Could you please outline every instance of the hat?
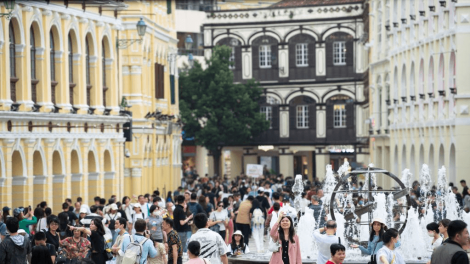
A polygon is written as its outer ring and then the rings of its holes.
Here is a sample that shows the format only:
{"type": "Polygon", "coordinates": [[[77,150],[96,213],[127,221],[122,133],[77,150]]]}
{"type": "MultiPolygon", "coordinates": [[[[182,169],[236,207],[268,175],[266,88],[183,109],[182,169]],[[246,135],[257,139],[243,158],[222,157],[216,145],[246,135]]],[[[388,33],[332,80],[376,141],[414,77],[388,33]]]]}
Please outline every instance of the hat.
{"type": "Polygon", "coordinates": [[[13,210],[13,214],[15,218],[16,217],[21,214],[24,210],[24,208],[16,208],[13,210]]]}
{"type": "Polygon", "coordinates": [[[374,222],[378,222],[384,225],[385,228],[387,228],[387,226],[385,222],[384,222],[382,218],[374,218],[370,224],[371,225],[373,225],[374,222]]]}
{"type": "Polygon", "coordinates": [[[259,186],[258,191],[260,191],[264,192],[265,191],[264,187],[260,187],[259,186]]]}
{"type": "Polygon", "coordinates": [[[109,207],[110,210],[118,210],[118,209],[117,205],[113,203],[113,205],[112,203],[109,207]]]}
{"type": "Polygon", "coordinates": [[[17,233],[20,234],[26,234],[26,231],[23,229],[18,229],[17,233]]]}
{"type": "Polygon", "coordinates": [[[2,211],[8,211],[12,209],[7,206],[6,206],[4,207],[3,207],[2,211]]]}
{"type": "Polygon", "coordinates": [[[187,191],[186,189],[185,194],[191,194],[191,193],[188,189],[187,191]]]}
{"type": "Polygon", "coordinates": [[[244,237],[241,231],[240,230],[236,230],[238,231],[234,232],[232,236],[236,235],[240,235],[240,236],[244,237]]]}
{"type": "Polygon", "coordinates": [[[81,207],[80,210],[79,214],[80,212],[80,214],[84,213],[87,214],[87,208],[83,207],[81,207]]]}
{"type": "Polygon", "coordinates": [[[135,203],[134,206],[134,208],[139,207],[137,208],[141,208],[141,207],[140,203],[135,203]]]}

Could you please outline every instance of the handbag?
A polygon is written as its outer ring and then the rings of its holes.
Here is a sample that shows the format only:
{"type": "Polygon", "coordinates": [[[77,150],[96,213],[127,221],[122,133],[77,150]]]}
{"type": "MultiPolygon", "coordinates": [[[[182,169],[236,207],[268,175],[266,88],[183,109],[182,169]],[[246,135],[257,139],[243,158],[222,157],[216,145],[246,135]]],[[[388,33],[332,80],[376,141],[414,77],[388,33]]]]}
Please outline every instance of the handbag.
{"type": "Polygon", "coordinates": [[[276,241],[276,242],[270,237],[269,239],[268,250],[271,252],[275,253],[279,251],[280,245],[279,240],[276,241]]]}
{"type": "MultiPolygon", "coordinates": [[[[371,257],[371,261],[367,263],[370,264],[377,264],[377,259],[375,258],[377,258],[376,254],[372,254],[371,257]]],[[[377,246],[377,244],[375,244],[375,246],[373,250],[372,249],[372,253],[374,253],[377,246]]]]}
{"type": "Polygon", "coordinates": [[[105,256],[105,260],[108,261],[112,260],[114,257],[114,255],[113,255],[111,250],[108,245],[104,239],[105,238],[103,238],[105,245],[104,252],[105,256]]]}
{"type": "MultiPolygon", "coordinates": [[[[211,230],[215,232],[219,233],[220,229],[220,228],[219,224],[216,224],[208,228],[211,230]]],[[[213,221],[215,222],[216,221],[215,214],[212,216],[214,216],[212,220],[213,221]]]]}
{"type": "Polygon", "coordinates": [[[59,250],[55,260],[55,264],[62,264],[66,263],[67,260],[65,252],[63,250],[59,248],[59,250]]]}

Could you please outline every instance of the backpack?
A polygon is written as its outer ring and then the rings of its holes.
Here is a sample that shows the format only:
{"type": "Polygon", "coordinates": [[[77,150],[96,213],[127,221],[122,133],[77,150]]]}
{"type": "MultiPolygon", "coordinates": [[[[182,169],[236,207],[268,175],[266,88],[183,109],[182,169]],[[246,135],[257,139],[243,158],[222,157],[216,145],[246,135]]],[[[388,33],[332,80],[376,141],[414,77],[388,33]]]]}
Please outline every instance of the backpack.
{"type": "Polygon", "coordinates": [[[147,238],[143,239],[140,243],[136,241],[135,241],[133,236],[129,236],[131,243],[127,246],[121,263],[124,264],[139,264],[142,255],[143,249],[143,244],[148,240],[147,238]]]}
{"type": "Polygon", "coordinates": [[[192,204],[188,203],[188,206],[191,213],[195,215],[199,213],[199,210],[198,205],[200,204],[196,203],[192,204]]]}
{"type": "Polygon", "coordinates": [[[264,224],[265,222],[264,215],[261,209],[257,208],[253,210],[253,215],[252,219],[254,224],[264,224]]]}
{"type": "Polygon", "coordinates": [[[108,228],[111,230],[115,230],[115,220],[117,216],[117,212],[114,217],[115,218],[110,218],[112,217],[108,214],[109,219],[110,217],[108,228]]]}

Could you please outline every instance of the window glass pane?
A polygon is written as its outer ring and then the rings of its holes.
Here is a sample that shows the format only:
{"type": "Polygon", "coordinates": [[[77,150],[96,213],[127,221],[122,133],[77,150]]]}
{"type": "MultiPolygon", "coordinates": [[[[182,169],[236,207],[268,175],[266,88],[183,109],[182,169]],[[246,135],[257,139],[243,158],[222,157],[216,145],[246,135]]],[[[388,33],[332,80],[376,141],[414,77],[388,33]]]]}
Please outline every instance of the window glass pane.
{"type": "Polygon", "coordinates": [[[334,121],[334,127],[337,128],[342,128],[346,127],[346,112],[345,105],[343,104],[336,104],[338,105],[334,105],[334,111],[333,115],[334,121]]]}
{"type": "Polygon", "coordinates": [[[296,47],[296,65],[299,66],[308,66],[308,48],[307,44],[303,43],[304,44],[297,44],[296,47]]]}
{"type": "Polygon", "coordinates": [[[297,128],[308,128],[309,125],[308,120],[308,106],[306,105],[299,105],[301,106],[297,106],[297,128]]]}
{"type": "Polygon", "coordinates": [[[263,113],[266,119],[266,120],[270,122],[270,128],[272,128],[272,107],[270,106],[263,106],[260,108],[260,112],[263,113]]]}
{"type": "Polygon", "coordinates": [[[31,26],[30,35],[30,43],[31,61],[31,79],[35,80],[36,78],[36,56],[35,41],[34,32],[32,27],[31,26]]]}
{"type": "Polygon", "coordinates": [[[52,31],[51,30],[50,37],[50,67],[51,81],[55,81],[56,80],[55,75],[55,54],[54,43],[54,39],[52,31]]]}
{"type": "Polygon", "coordinates": [[[333,45],[333,61],[334,65],[345,65],[346,63],[346,49],[345,42],[334,42],[333,45]]]}
{"type": "Polygon", "coordinates": [[[271,46],[267,46],[265,45],[259,47],[259,53],[260,67],[271,67],[271,46]]]}
{"type": "Polygon", "coordinates": [[[74,83],[73,78],[73,48],[70,34],[69,33],[68,40],[68,55],[69,53],[68,59],[69,81],[70,83],[74,83]]]}
{"type": "Polygon", "coordinates": [[[230,69],[235,69],[235,47],[232,47],[232,52],[229,59],[229,63],[230,61],[231,63],[229,66],[230,69]]]}

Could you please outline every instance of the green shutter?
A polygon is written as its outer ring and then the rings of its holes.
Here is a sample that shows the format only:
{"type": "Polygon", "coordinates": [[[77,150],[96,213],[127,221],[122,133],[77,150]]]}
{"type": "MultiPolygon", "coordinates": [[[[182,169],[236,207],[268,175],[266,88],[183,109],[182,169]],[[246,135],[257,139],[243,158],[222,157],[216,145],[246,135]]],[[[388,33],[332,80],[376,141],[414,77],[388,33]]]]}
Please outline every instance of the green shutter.
{"type": "Polygon", "coordinates": [[[171,10],[172,5],[172,1],[171,0],[167,0],[167,14],[171,14],[172,12],[172,8],[171,10]]]}
{"type": "Polygon", "coordinates": [[[170,75],[170,86],[171,100],[171,104],[175,104],[175,77],[174,75],[170,75]]]}

